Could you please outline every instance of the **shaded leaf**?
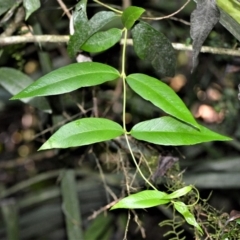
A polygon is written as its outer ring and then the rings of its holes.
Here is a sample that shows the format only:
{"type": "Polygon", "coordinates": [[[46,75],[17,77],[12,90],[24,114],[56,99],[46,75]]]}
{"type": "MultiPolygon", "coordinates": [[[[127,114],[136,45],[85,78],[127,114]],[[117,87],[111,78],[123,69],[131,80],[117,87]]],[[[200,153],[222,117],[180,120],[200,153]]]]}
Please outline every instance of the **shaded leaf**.
{"type": "Polygon", "coordinates": [[[69,92],[77,89],[83,87],[93,86],[99,84],[118,78],[120,74],[116,69],[107,65],[101,63],[91,62],[83,62],[81,63],[74,63],[63,67],[53,71],[47,74],[36,81],[16,95],[11,99],[17,99],[31,97],[40,96],[55,95],[69,92]]]}
{"type": "Polygon", "coordinates": [[[167,113],[183,121],[192,125],[198,129],[198,125],[191,113],[180,98],[178,96],[169,86],[157,79],[143,74],[132,74],[126,77],[127,82],[131,88],[143,98],[151,102],[158,107],[167,113]]]}
{"type": "Polygon", "coordinates": [[[145,190],[134,194],[132,194],[122,199],[116,204],[111,208],[111,210],[120,208],[135,209],[139,209],[152,207],[160,205],[169,203],[171,201],[167,199],[165,199],[168,195],[167,193],[154,190],[145,190]]]}
{"type": "Polygon", "coordinates": [[[69,123],[63,126],[55,133],[43,144],[39,150],[42,150],[56,148],[66,148],[80,146],[87,145],[99,142],[110,140],[123,134],[124,132],[123,128],[117,123],[107,119],[99,118],[82,118],[84,119],[77,120],[69,123]]]}
{"type": "Polygon", "coordinates": [[[194,70],[198,63],[197,59],[202,46],[207,37],[220,18],[220,13],[216,5],[216,4],[215,0],[198,0],[197,3],[196,9],[192,12],[191,17],[191,22],[190,33],[191,37],[193,40],[193,56],[192,71],[194,70]]]}
{"type": "Polygon", "coordinates": [[[174,76],[175,72],[176,60],[176,54],[174,49],[170,41],[166,38],[167,37],[153,28],[148,24],[144,22],[140,22],[132,29],[133,43],[134,49],[139,58],[151,62],[152,66],[157,72],[163,76],[170,76],[168,77],[174,76]]]}
{"type": "Polygon", "coordinates": [[[185,219],[187,223],[195,227],[199,230],[200,233],[204,233],[203,232],[201,228],[197,222],[194,216],[189,210],[187,206],[186,207],[185,203],[181,202],[173,202],[174,206],[174,207],[185,219]]]}
{"type": "Polygon", "coordinates": [[[41,5],[40,0],[23,0],[23,5],[26,11],[26,15],[25,20],[27,20],[32,13],[36,11],[36,10],[40,8],[41,5]]]}
{"type": "Polygon", "coordinates": [[[15,0],[6,0],[8,1],[4,0],[0,0],[0,15],[1,15],[8,10],[15,4],[15,0]]]}
{"type": "Polygon", "coordinates": [[[167,116],[142,122],[139,123],[134,126],[131,131],[131,135],[138,140],[142,140],[156,144],[163,145],[171,145],[175,146],[180,145],[190,145],[204,142],[215,141],[224,141],[231,140],[230,138],[223,136],[212,131],[200,125],[198,130],[171,117],[167,116]]]}
{"type": "Polygon", "coordinates": [[[98,32],[93,35],[82,45],[81,49],[87,52],[95,53],[103,51],[108,49],[114,45],[120,40],[122,35],[122,31],[121,30],[116,28],[113,28],[106,31],[102,31],[98,32]]]}
{"type": "Polygon", "coordinates": [[[85,20],[81,23],[81,19],[76,22],[78,23],[73,25],[75,30],[74,34],[70,36],[70,39],[68,45],[68,50],[70,55],[73,56],[78,52],[83,44],[94,34],[99,31],[110,22],[120,17],[113,12],[109,11],[102,11],[97,13],[87,22],[83,15],[79,15],[85,20]]]}
{"type": "MultiPolygon", "coordinates": [[[[2,85],[10,94],[14,95],[16,94],[23,89],[33,83],[33,80],[23,73],[18,70],[11,68],[6,67],[2,67],[1,69],[0,67],[0,85],[2,85]]],[[[22,102],[27,103],[43,111],[49,112],[50,114],[51,110],[49,104],[45,98],[42,97],[38,100],[37,100],[30,98],[25,99],[21,100],[22,102]]]]}
{"type": "Polygon", "coordinates": [[[138,20],[143,13],[144,11],[145,13],[145,9],[139,7],[131,6],[127,8],[123,11],[122,18],[123,25],[128,29],[130,29],[134,24],[136,20],[138,20]]]}

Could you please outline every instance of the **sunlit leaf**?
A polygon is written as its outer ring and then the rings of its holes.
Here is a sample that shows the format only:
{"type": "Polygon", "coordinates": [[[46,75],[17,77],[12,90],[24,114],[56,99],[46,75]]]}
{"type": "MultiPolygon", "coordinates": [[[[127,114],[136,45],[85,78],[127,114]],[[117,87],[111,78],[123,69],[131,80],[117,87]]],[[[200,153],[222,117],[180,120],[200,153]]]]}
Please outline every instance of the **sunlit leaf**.
{"type": "Polygon", "coordinates": [[[144,22],[140,22],[132,29],[133,43],[134,49],[139,58],[150,62],[155,70],[162,76],[170,76],[168,77],[174,76],[175,72],[176,62],[176,54],[174,49],[170,41],[160,32],[156,30],[148,24],[144,22]]]}
{"type": "Polygon", "coordinates": [[[143,98],[151,102],[158,107],[167,113],[177,118],[198,128],[198,125],[191,113],[180,98],[178,96],[169,86],[159,80],[144,74],[132,74],[127,77],[127,82],[131,88],[143,98]]]}
{"type": "Polygon", "coordinates": [[[165,199],[168,195],[167,193],[154,190],[145,190],[134,194],[132,194],[122,199],[116,204],[111,208],[111,210],[120,208],[135,209],[139,209],[152,207],[160,205],[169,203],[171,201],[167,199],[165,199]]]}
{"type": "Polygon", "coordinates": [[[167,116],[142,122],[139,123],[133,127],[131,131],[131,135],[138,140],[142,140],[156,144],[163,145],[171,145],[175,146],[180,145],[190,145],[204,142],[215,141],[227,141],[232,139],[216,133],[200,125],[198,130],[186,124],[171,117],[167,116]]]}
{"type": "Polygon", "coordinates": [[[138,20],[145,10],[145,9],[139,7],[131,6],[127,8],[123,11],[122,18],[123,25],[128,29],[130,29],[134,24],[136,20],[138,20]]]}
{"type": "Polygon", "coordinates": [[[55,133],[43,144],[39,150],[42,150],[56,148],[66,148],[86,145],[109,140],[119,136],[123,134],[124,132],[123,128],[117,123],[107,119],[99,118],[82,118],[84,119],[77,120],[64,125],[55,133]]]}
{"type": "Polygon", "coordinates": [[[83,62],[81,63],[74,63],[63,67],[53,71],[47,74],[36,81],[16,95],[11,99],[17,99],[31,97],[40,96],[55,95],[69,92],[77,89],[83,87],[93,86],[99,84],[118,78],[120,74],[116,69],[110,66],[101,63],[91,62],[83,62]]]}
{"type": "Polygon", "coordinates": [[[122,31],[121,30],[116,28],[113,28],[106,31],[102,31],[98,32],[93,35],[82,45],[81,49],[87,52],[95,53],[103,51],[108,49],[114,45],[120,40],[122,35],[122,31]]]}

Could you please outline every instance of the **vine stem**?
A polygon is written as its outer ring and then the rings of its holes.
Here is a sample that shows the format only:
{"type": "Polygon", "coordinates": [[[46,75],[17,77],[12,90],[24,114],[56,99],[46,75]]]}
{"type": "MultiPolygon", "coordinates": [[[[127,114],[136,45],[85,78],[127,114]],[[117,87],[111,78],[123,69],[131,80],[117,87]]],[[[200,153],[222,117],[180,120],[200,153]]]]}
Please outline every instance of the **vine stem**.
{"type": "Polygon", "coordinates": [[[98,4],[103,6],[109,9],[110,10],[111,10],[117,13],[122,14],[122,11],[116,9],[111,7],[108,5],[103,3],[98,0],[92,0],[97,3],[98,3],[98,4]]]}
{"type": "Polygon", "coordinates": [[[144,175],[141,170],[132,151],[131,146],[129,142],[128,137],[129,133],[127,132],[126,125],[126,75],[125,71],[126,53],[127,40],[128,32],[128,31],[125,27],[123,30],[124,34],[123,41],[122,60],[122,66],[121,75],[123,83],[123,120],[122,118],[123,124],[124,134],[129,151],[135,165],[138,171],[141,176],[149,186],[153,188],[154,190],[158,191],[150,182],[144,175]]]}

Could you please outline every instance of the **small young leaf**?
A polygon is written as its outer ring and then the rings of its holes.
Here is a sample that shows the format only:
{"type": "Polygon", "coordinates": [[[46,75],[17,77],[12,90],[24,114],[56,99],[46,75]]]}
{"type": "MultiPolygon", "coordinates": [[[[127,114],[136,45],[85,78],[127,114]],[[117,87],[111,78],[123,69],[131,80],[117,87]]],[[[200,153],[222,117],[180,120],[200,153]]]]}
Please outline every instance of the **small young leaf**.
{"type": "Polygon", "coordinates": [[[169,203],[170,201],[169,199],[165,199],[168,195],[167,193],[154,190],[145,190],[128,196],[122,199],[116,204],[110,210],[122,208],[133,209],[139,209],[152,207],[169,203]]]}
{"type": "Polygon", "coordinates": [[[163,76],[170,76],[168,77],[174,76],[175,72],[176,60],[176,54],[174,49],[170,41],[164,35],[153,28],[148,24],[144,22],[140,22],[132,29],[133,43],[134,49],[139,58],[151,62],[152,66],[157,72],[163,76]]]}
{"type": "Polygon", "coordinates": [[[202,45],[213,28],[219,20],[220,18],[220,13],[216,5],[216,4],[215,0],[198,0],[196,9],[192,12],[191,17],[191,24],[190,33],[191,37],[193,40],[193,62],[192,71],[194,70],[198,63],[197,58],[202,46],[202,45]]]}
{"type": "Polygon", "coordinates": [[[26,10],[26,15],[25,20],[27,20],[32,13],[36,11],[36,10],[40,8],[41,4],[39,0],[23,0],[23,5],[26,10]]]}
{"type": "MultiPolygon", "coordinates": [[[[18,70],[11,68],[6,67],[2,67],[1,69],[0,67],[0,85],[2,85],[10,94],[14,95],[16,94],[24,88],[28,86],[33,83],[33,80],[30,78],[25,74],[18,70]]],[[[27,103],[41,110],[46,112],[51,113],[51,109],[48,102],[47,102],[46,98],[42,97],[38,101],[34,99],[30,98],[25,99],[21,100],[22,102],[27,103]]]]}
{"type": "Polygon", "coordinates": [[[173,202],[174,204],[174,208],[181,214],[182,214],[185,219],[187,223],[195,227],[199,230],[200,233],[204,233],[203,232],[201,228],[197,222],[194,216],[189,210],[187,206],[182,202],[173,202]]]}
{"type": "Polygon", "coordinates": [[[129,29],[134,25],[135,21],[137,21],[143,13],[146,10],[144,9],[139,7],[131,6],[127,8],[123,11],[122,18],[123,25],[128,29],[129,29]]]}
{"type": "Polygon", "coordinates": [[[192,190],[192,186],[185,186],[187,187],[182,187],[184,188],[179,189],[168,195],[168,198],[171,199],[178,198],[185,195],[192,190]]]}
{"type": "Polygon", "coordinates": [[[139,123],[132,128],[131,134],[134,138],[156,144],[163,145],[171,145],[175,146],[182,145],[190,145],[204,142],[215,141],[226,141],[231,140],[230,138],[223,136],[212,131],[200,125],[198,130],[171,117],[167,116],[142,122],[139,123]]]}
{"type": "Polygon", "coordinates": [[[127,77],[127,82],[131,88],[143,98],[151,102],[158,107],[167,113],[183,121],[192,125],[198,129],[198,125],[196,121],[181,99],[178,96],[169,86],[159,80],[144,74],[132,74],[127,77]]]}
{"type": "Polygon", "coordinates": [[[98,32],[93,35],[82,45],[81,49],[87,52],[95,53],[103,51],[108,49],[114,45],[120,40],[122,35],[122,31],[121,30],[116,28],[113,28],[106,31],[102,31],[98,32]]]}
{"type": "Polygon", "coordinates": [[[77,89],[83,87],[93,86],[99,84],[118,78],[120,74],[116,69],[110,66],[101,63],[91,62],[83,62],[81,63],[74,63],[63,67],[53,71],[40,78],[25,89],[13,97],[12,99],[18,99],[30,97],[41,96],[55,95],[69,92],[77,89]]]}
{"type": "Polygon", "coordinates": [[[66,148],[80,146],[87,145],[99,142],[110,140],[123,134],[124,132],[123,128],[117,123],[107,119],[99,118],[82,118],[84,119],[77,120],[69,123],[63,126],[55,133],[43,144],[39,150],[42,150],[56,148],[66,148]]]}

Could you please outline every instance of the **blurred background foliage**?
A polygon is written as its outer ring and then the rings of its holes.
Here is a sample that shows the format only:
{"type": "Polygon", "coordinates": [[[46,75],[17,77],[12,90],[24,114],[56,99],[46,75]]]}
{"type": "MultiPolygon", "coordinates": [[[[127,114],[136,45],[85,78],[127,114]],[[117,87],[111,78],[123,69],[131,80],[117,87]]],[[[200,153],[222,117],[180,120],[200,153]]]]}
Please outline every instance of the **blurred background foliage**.
{"type": "MultiPolygon", "coordinates": [[[[89,240],[100,239],[123,239],[127,217],[127,211],[108,212],[108,204],[125,194],[126,186],[123,168],[128,171],[131,179],[134,172],[134,168],[122,139],[85,147],[37,152],[41,144],[61,125],[76,118],[96,115],[112,119],[121,123],[122,102],[121,97],[121,82],[115,81],[92,88],[85,88],[72,93],[48,98],[53,114],[46,113],[19,101],[9,101],[10,93],[0,86],[0,208],[2,209],[0,217],[0,239],[70,239],[67,233],[66,213],[63,199],[76,191],[79,201],[79,212],[81,217],[75,225],[82,225],[82,238],[89,240]],[[66,174],[77,177],[66,194],[61,185],[66,174]]],[[[238,86],[240,79],[240,57],[200,53],[198,68],[191,75],[191,51],[176,51],[178,61],[175,77],[161,79],[172,87],[184,101],[201,124],[233,138],[232,142],[214,142],[187,147],[174,148],[150,146],[145,143],[132,142],[137,154],[141,152],[150,159],[155,159],[155,169],[159,156],[171,155],[180,159],[179,164],[186,184],[195,184],[204,199],[211,194],[208,202],[222,213],[229,213],[232,209],[240,210],[240,172],[240,136],[238,86]]],[[[0,67],[9,67],[20,70],[35,80],[50,71],[75,61],[69,58],[65,44],[55,43],[40,44],[36,43],[24,43],[15,45],[2,46],[0,50],[0,67]]],[[[37,34],[69,35],[69,21],[55,0],[42,0],[40,9],[33,14],[27,21],[21,20],[10,35],[30,34],[29,30],[37,34]]],[[[158,226],[159,222],[170,217],[169,212],[161,208],[155,208],[144,211],[136,211],[139,218],[131,221],[129,228],[128,239],[162,239],[168,228],[158,226]]],[[[181,12],[172,18],[159,21],[148,21],[157,29],[167,36],[172,42],[191,44],[189,29],[190,14],[196,6],[192,0],[181,12]]],[[[129,90],[128,95],[126,121],[129,129],[137,122],[164,115],[161,111],[129,90]]],[[[142,1],[132,0],[132,5],[146,8],[148,16],[164,16],[176,11],[184,4],[185,0],[172,1],[156,0],[142,1]]],[[[238,49],[240,43],[224,28],[218,23],[203,45],[238,49]]],[[[139,72],[159,77],[149,64],[137,58],[131,46],[129,45],[126,69],[127,74],[139,72]]],[[[93,60],[105,63],[119,68],[120,62],[121,45],[117,44],[112,48],[102,53],[92,55],[93,60]]],[[[13,23],[19,6],[8,21],[0,25],[1,37],[13,23]]],[[[88,11],[89,18],[103,8],[89,0],[88,11]]],[[[127,1],[108,0],[104,1],[120,9],[127,1]]],[[[145,186],[138,178],[132,186],[132,192],[145,186]]],[[[76,4],[76,0],[63,0],[69,9],[76,4]]],[[[192,232],[184,225],[186,239],[192,239],[192,232]]],[[[159,183],[159,189],[165,188],[159,183]]]]}

